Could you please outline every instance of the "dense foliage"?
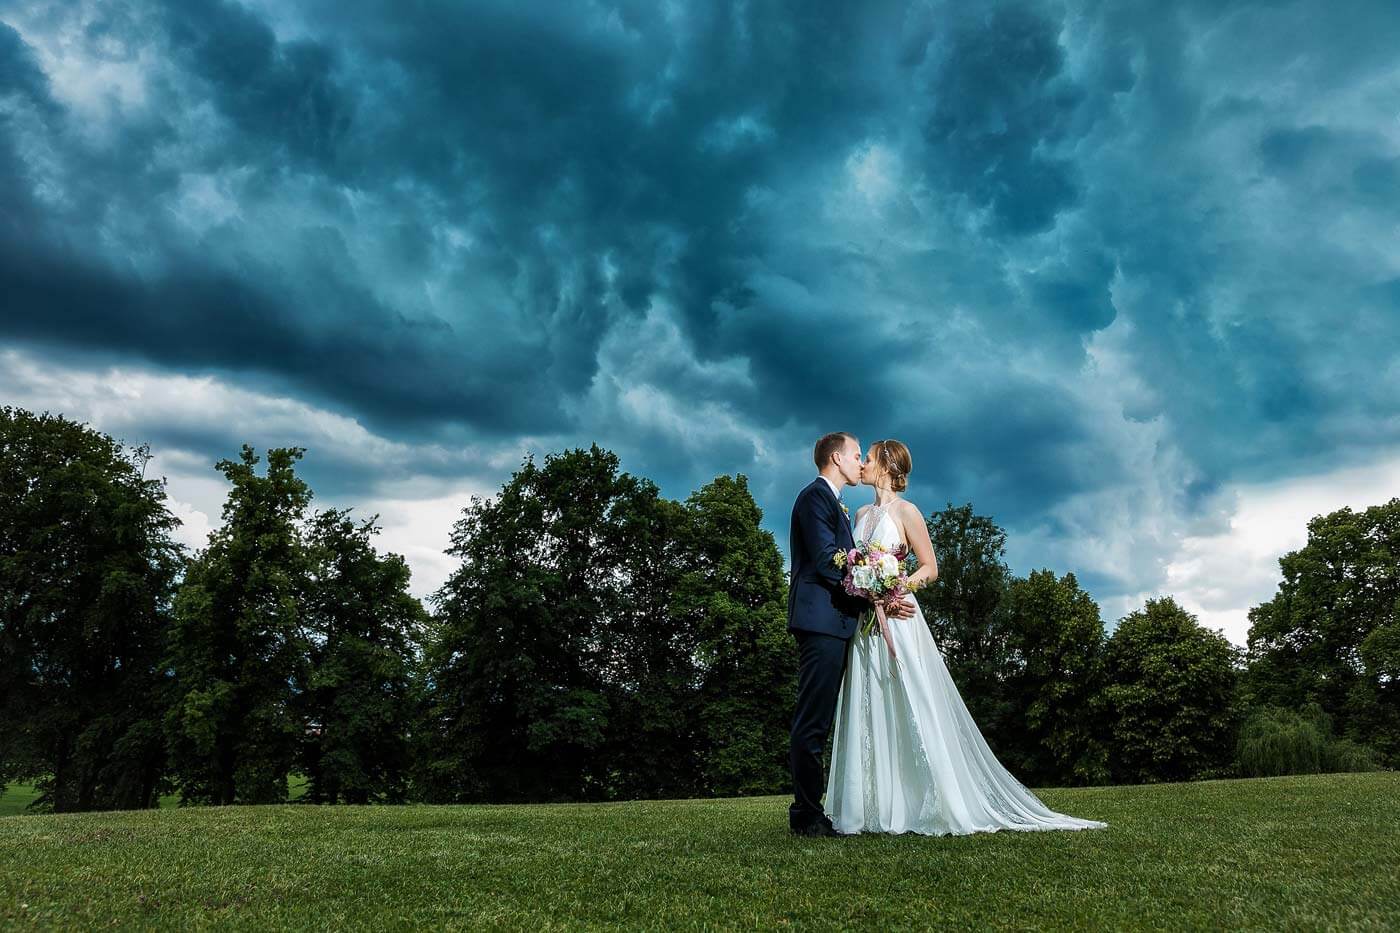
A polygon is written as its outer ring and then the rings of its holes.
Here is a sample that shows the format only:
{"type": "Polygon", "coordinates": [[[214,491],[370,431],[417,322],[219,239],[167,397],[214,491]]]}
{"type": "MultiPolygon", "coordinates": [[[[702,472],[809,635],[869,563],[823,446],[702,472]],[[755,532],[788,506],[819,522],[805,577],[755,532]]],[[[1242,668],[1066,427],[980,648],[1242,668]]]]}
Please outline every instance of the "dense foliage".
{"type": "Polygon", "coordinates": [[[792,700],[796,687],[796,653],[793,639],[786,629],[786,587],[782,559],[772,535],[760,527],[762,514],[750,494],[744,477],[721,476],[692,495],[686,505],[680,554],[683,569],[672,605],[678,627],[694,633],[699,681],[694,694],[687,699],[694,716],[701,758],[698,791],[723,795],[777,792],[788,786],[787,752],[792,700]]]}
{"type": "Polygon", "coordinates": [[[1250,702],[1295,709],[1314,701],[1334,719],[1339,734],[1374,748],[1391,768],[1400,763],[1400,497],[1357,513],[1348,507],[1311,519],[1306,546],[1281,558],[1282,579],[1275,597],[1250,611],[1249,667],[1245,681],[1250,702]]]}
{"type": "Polygon", "coordinates": [[[303,728],[294,710],[294,685],[306,658],[301,595],[308,568],[306,549],[298,531],[312,492],[293,470],[303,450],[292,448],[269,450],[266,476],[256,474],[257,454],[245,444],[238,461],[224,459],[215,464],[233,486],[223,508],[223,525],[210,536],[210,545],[191,560],[176,602],[168,662],[173,675],[165,721],[174,770],[183,800],[218,804],[282,801],[303,728]]]}
{"type": "Polygon", "coordinates": [[[1236,684],[1235,656],[1237,651],[1220,633],[1201,628],[1196,619],[1169,597],[1147,600],[1146,607],[1123,618],[1109,639],[1105,651],[1106,684],[1098,699],[1108,718],[1111,775],[1120,783],[1185,780],[1222,776],[1227,772],[1238,711],[1233,701],[1236,684]]]}
{"type": "MultiPolygon", "coordinates": [[[[191,556],[175,544],[161,481],[143,477],[148,454],[60,417],[0,409],[0,782],[35,781],[38,809],[146,808],[171,790],[191,804],[286,801],[289,773],[305,776],[304,802],[596,800],[775,793],[787,790],[787,736],[795,683],[795,643],[787,632],[784,561],[743,476],[721,476],[677,502],[596,446],[526,459],[494,497],[473,499],[454,527],[449,552],[459,563],[427,611],[411,593],[405,560],[375,550],[376,518],[354,521],[346,508],[311,512],[312,489],[296,474],[301,448],[267,450],[265,471],[252,447],[215,465],[229,485],[220,528],[191,556]]],[[[1345,509],[1312,520],[1307,546],[1282,558],[1279,593],[1253,611],[1247,656],[1168,597],[1149,600],[1106,633],[1097,604],[1072,575],[1041,569],[1019,578],[1005,565],[1005,531],[965,503],[928,517],[940,575],[918,598],[958,686],[993,749],[1014,774],[1032,786],[1136,782],[1393,767],[1400,748],[1400,499],[1358,513],[1345,509]]]]}
{"type": "MultiPolygon", "coordinates": [[[[493,500],[475,499],[455,527],[450,551],[462,564],[437,594],[438,618],[428,637],[425,668],[432,688],[419,744],[418,779],[422,794],[430,800],[606,798],[626,776],[625,759],[637,753],[625,746],[616,723],[635,719],[632,706],[647,702],[650,692],[671,680],[686,681],[685,671],[669,677],[667,652],[636,652],[642,631],[674,637],[664,596],[669,588],[656,578],[676,573],[669,527],[678,519],[650,483],[619,472],[616,457],[596,448],[548,457],[543,467],[528,460],[493,500]]],[[[667,738],[664,729],[657,736],[637,737],[644,756],[648,738],[667,738]]]]}
{"type": "Polygon", "coordinates": [[[159,727],[160,659],[179,567],[179,552],[169,536],[179,523],[166,508],[162,482],[144,478],[145,450],[126,451],[112,438],[57,416],[0,408],[0,783],[34,778],[42,792],[36,805],[57,811],[151,807],[165,770],[165,751],[159,727]]]}
{"type": "Polygon", "coordinates": [[[1024,781],[1035,784],[1094,784],[1106,781],[1108,751],[1093,704],[1104,687],[1104,629],[1097,604],[1079,585],[1073,573],[1057,578],[1051,570],[1041,570],[1011,581],[1002,607],[1009,658],[1002,681],[1008,703],[1017,712],[999,738],[1007,752],[1003,762],[1024,781]]]}
{"type": "Polygon", "coordinates": [[[1366,746],[1333,734],[1331,718],[1316,702],[1308,702],[1299,711],[1263,705],[1252,710],[1240,730],[1237,754],[1239,775],[1248,777],[1327,772],[1349,772],[1378,770],[1375,753],[1366,746]]]}
{"type": "Polygon", "coordinates": [[[315,515],[306,535],[309,574],[302,603],[302,626],[309,643],[295,708],[305,728],[298,755],[299,770],[307,779],[306,799],[313,802],[401,802],[407,799],[411,760],[410,737],[417,687],[415,676],[416,647],[428,622],[428,614],[408,590],[410,571],[402,556],[377,554],[371,539],[378,530],[375,518],[355,523],[347,511],[330,509],[315,515]]]}
{"type": "Polygon", "coordinates": [[[420,792],[431,800],[596,799],[776,790],[786,775],[781,763],[794,667],[794,646],[786,635],[780,555],[742,478],[720,477],[681,505],[662,498],[653,484],[620,471],[616,456],[594,446],[524,463],[494,500],[474,500],[456,527],[451,551],[462,563],[438,595],[439,612],[426,648],[426,672],[431,685],[417,763],[420,792]]]}

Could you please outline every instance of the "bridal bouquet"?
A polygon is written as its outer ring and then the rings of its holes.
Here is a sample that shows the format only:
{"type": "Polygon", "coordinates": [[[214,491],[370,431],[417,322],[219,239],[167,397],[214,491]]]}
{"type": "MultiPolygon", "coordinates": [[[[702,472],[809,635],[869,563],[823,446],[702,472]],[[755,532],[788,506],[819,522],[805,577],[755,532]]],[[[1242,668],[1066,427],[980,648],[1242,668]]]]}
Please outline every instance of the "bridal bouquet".
{"type": "Polygon", "coordinates": [[[917,567],[917,560],[903,543],[888,550],[876,543],[860,541],[852,549],[837,552],[832,558],[836,566],[845,570],[844,587],[847,593],[870,600],[875,605],[872,611],[862,617],[861,632],[866,635],[873,634],[877,627],[884,639],[892,660],[897,660],[884,609],[917,590],[917,585],[911,584],[909,577],[917,567]]]}

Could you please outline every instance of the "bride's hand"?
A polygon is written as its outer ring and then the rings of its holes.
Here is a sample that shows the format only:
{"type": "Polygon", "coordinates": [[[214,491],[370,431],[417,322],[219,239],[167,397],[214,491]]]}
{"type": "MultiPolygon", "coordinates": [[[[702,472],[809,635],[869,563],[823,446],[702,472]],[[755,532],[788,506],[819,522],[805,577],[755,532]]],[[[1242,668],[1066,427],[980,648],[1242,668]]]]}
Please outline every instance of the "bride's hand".
{"type": "Polygon", "coordinates": [[[885,606],[886,613],[891,617],[896,618],[909,618],[913,616],[915,611],[910,598],[903,598],[890,603],[885,606]]]}

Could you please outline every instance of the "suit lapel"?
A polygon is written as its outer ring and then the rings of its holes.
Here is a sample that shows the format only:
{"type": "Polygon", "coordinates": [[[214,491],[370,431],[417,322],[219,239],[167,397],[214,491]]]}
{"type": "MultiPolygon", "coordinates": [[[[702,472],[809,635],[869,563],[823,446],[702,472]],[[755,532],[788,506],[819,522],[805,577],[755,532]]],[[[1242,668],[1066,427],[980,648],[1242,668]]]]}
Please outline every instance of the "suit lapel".
{"type": "Polygon", "coordinates": [[[841,512],[842,518],[841,526],[843,527],[846,547],[849,548],[854,546],[853,530],[851,520],[845,509],[841,507],[838,500],[838,508],[841,512]]]}
{"type": "Polygon", "coordinates": [[[824,490],[829,501],[836,510],[839,516],[838,526],[844,529],[844,536],[846,540],[846,547],[854,546],[853,532],[849,516],[843,507],[840,498],[836,496],[827,482],[822,476],[818,476],[813,482],[824,490]]]}

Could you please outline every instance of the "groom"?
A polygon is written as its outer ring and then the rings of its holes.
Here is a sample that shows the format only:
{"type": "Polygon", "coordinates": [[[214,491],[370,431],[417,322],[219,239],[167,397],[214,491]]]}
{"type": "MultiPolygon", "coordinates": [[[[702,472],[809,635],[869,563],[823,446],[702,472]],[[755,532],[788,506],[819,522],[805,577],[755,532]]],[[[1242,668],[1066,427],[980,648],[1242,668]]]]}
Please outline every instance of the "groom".
{"type": "MultiPolygon", "coordinates": [[[[846,664],[848,641],[853,636],[860,613],[871,604],[844,592],[844,571],[833,563],[833,554],[855,547],[847,509],[840,501],[843,487],[860,483],[862,454],[857,439],[844,431],[823,436],[816,444],[813,456],[820,475],[800,492],[792,510],[790,547],[791,571],[788,599],[788,629],[796,636],[799,654],[798,690],[790,740],[790,764],[794,787],[794,801],[789,810],[790,832],[806,836],[839,836],[820,803],[824,787],[821,758],[832,724],[846,664]]],[[[902,601],[888,612],[892,618],[909,618],[915,610],[902,601]]]]}

